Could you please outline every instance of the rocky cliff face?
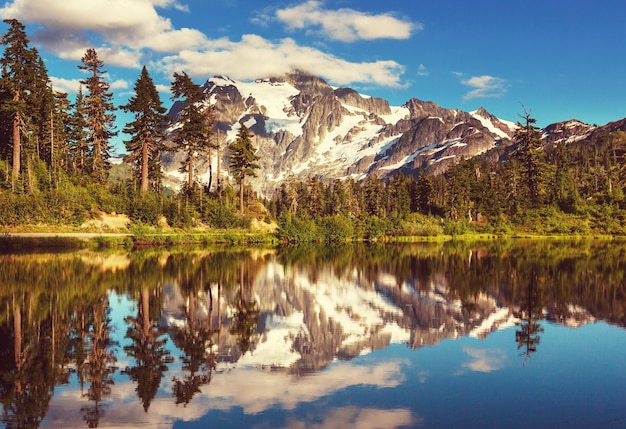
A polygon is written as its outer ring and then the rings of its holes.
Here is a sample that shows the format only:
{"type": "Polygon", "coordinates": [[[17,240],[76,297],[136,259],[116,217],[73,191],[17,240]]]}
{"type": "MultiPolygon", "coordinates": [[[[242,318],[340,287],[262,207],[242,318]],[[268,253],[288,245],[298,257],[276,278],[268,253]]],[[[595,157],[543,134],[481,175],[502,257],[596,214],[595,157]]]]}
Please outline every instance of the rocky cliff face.
{"type": "MultiPolygon", "coordinates": [[[[295,71],[287,75],[249,82],[240,82],[221,76],[212,77],[203,86],[216,110],[222,157],[222,175],[226,175],[226,146],[234,140],[240,123],[245,123],[255,136],[254,143],[258,150],[261,168],[253,185],[257,191],[269,196],[286,179],[304,180],[313,177],[323,180],[350,178],[360,180],[369,174],[382,178],[401,172],[416,176],[423,172],[440,175],[462,158],[466,159],[512,143],[516,124],[497,118],[482,108],[472,112],[443,108],[433,102],[413,98],[401,106],[390,106],[386,100],[363,95],[349,88],[333,88],[323,80],[300,71],[295,71]]],[[[626,119],[599,127],[572,120],[551,124],[542,131],[545,145],[568,144],[609,138],[610,133],[626,130],[626,119]]],[[[165,158],[166,180],[175,185],[183,182],[184,176],[177,172],[181,156],[168,154],[165,158]]],[[[211,182],[207,171],[217,172],[217,150],[208,157],[198,160],[196,168],[205,184],[211,182]]],[[[182,106],[176,102],[169,115],[176,118],[182,106]]],[[[171,132],[177,127],[174,119],[171,132]]],[[[497,153],[492,160],[498,161],[497,153]]]]}
{"type": "MultiPolygon", "coordinates": [[[[411,98],[404,106],[392,106],[384,99],[365,96],[349,88],[333,88],[321,79],[299,71],[284,76],[250,82],[237,82],[226,77],[216,76],[203,84],[203,90],[211,94],[211,103],[215,106],[221,139],[222,157],[226,154],[225,148],[235,137],[241,121],[254,133],[261,166],[255,185],[261,192],[270,193],[284,180],[289,177],[303,180],[310,177],[330,180],[351,177],[358,180],[369,174],[385,177],[400,172],[416,175],[422,170],[437,174],[462,157],[468,158],[485,151],[512,137],[513,124],[495,118],[483,109],[470,113],[442,108],[434,103],[411,98]]],[[[164,162],[168,177],[175,180],[178,176],[176,157],[170,157],[164,162]]],[[[217,160],[217,153],[199,166],[198,172],[208,171],[208,162],[212,163],[215,173],[217,160]]],[[[176,103],[169,114],[175,118],[181,106],[176,103]]],[[[209,180],[206,175],[201,177],[206,184],[209,180]]]]}
{"type": "Polygon", "coordinates": [[[576,142],[587,138],[597,127],[585,124],[577,120],[571,120],[563,122],[559,122],[551,124],[544,129],[543,137],[546,144],[567,144],[576,142]]]}
{"type": "MultiPolygon", "coordinates": [[[[283,265],[273,256],[264,253],[256,275],[243,294],[247,302],[254,302],[255,314],[249,338],[249,351],[241,350],[241,332],[235,329],[237,304],[241,298],[239,287],[217,289],[214,283],[198,293],[192,306],[176,284],[167,285],[163,295],[163,324],[183,328],[189,325],[190,311],[194,308],[194,325],[220,331],[213,349],[222,364],[253,365],[259,368],[287,371],[298,374],[321,370],[337,359],[350,359],[373,350],[381,350],[392,344],[404,344],[414,349],[461,337],[484,338],[494,331],[513,327],[521,322],[519,318],[522,312],[519,306],[503,306],[496,297],[484,291],[462,302],[450,286],[447,273],[435,271],[421,279],[409,275],[403,280],[382,269],[374,275],[365,276],[357,270],[337,270],[333,264],[320,264],[316,266],[283,265]]],[[[574,304],[563,305],[555,302],[549,304],[542,313],[547,321],[577,327],[596,320],[589,310],[574,304]]]]}

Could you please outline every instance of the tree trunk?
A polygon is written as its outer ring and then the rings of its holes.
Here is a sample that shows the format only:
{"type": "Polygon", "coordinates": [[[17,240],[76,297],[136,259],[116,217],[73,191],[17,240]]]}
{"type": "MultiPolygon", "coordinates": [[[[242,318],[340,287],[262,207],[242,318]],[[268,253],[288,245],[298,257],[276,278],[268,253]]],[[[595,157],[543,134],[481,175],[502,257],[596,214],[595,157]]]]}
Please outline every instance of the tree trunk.
{"type": "MultiPolygon", "coordinates": [[[[19,112],[15,112],[13,119],[13,148],[12,181],[12,191],[15,191],[15,183],[18,178],[20,173],[21,143],[21,139],[20,116],[19,112]]],[[[16,91],[14,95],[13,101],[18,102],[20,97],[19,91],[16,91]]]]}
{"type": "Polygon", "coordinates": [[[221,161],[220,140],[220,131],[218,128],[217,133],[217,173],[216,171],[217,177],[217,191],[219,195],[221,191],[220,169],[221,167],[221,161]]]}
{"type": "Polygon", "coordinates": [[[244,211],[244,199],[243,201],[244,186],[245,172],[243,168],[242,167],[240,180],[239,201],[239,207],[240,213],[243,217],[244,211]]]}
{"type": "Polygon", "coordinates": [[[141,171],[141,185],[140,183],[141,193],[143,194],[147,193],[149,186],[149,168],[148,161],[149,163],[148,156],[148,146],[147,142],[143,142],[142,147],[141,171]]]}
{"type": "Polygon", "coordinates": [[[151,330],[151,326],[149,310],[150,309],[149,304],[149,289],[145,286],[141,291],[141,315],[142,333],[145,338],[149,337],[151,330]]]}
{"type": "Polygon", "coordinates": [[[193,154],[189,151],[188,158],[188,184],[190,190],[192,188],[193,180],[193,154]]]}
{"type": "Polygon", "coordinates": [[[17,371],[21,370],[22,356],[22,329],[21,310],[20,306],[13,294],[12,300],[13,310],[14,344],[14,361],[17,371]]]}

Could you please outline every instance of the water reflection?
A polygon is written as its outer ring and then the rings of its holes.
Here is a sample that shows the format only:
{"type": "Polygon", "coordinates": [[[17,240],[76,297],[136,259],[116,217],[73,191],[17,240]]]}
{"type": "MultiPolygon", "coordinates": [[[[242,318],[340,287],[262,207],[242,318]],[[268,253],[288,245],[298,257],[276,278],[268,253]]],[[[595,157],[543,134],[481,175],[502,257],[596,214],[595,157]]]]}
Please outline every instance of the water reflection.
{"type": "Polygon", "coordinates": [[[623,327],[626,301],[625,246],[617,242],[519,243],[494,242],[477,245],[465,243],[320,247],[310,246],[271,250],[251,250],[141,251],[129,253],[92,253],[0,255],[0,395],[4,427],[154,425],[199,421],[209,415],[227,427],[252,423],[277,427],[325,426],[358,427],[409,427],[426,422],[426,410],[401,398],[381,405],[376,392],[399,392],[415,383],[425,385],[436,375],[436,365],[415,368],[418,355],[397,353],[381,358],[379,354],[398,343],[407,350],[437,345],[446,339],[471,338],[485,339],[510,327],[509,343],[519,360],[512,359],[507,346],[491,347],[462,346],[455,376],[469,372],[487,374],[505,370],[512,365],[527,366],[543,348],[546,323],[576,327],[599,320],[623,327]],[[341,393],[359,390],[371,393],[353,401],[341,393]]]}

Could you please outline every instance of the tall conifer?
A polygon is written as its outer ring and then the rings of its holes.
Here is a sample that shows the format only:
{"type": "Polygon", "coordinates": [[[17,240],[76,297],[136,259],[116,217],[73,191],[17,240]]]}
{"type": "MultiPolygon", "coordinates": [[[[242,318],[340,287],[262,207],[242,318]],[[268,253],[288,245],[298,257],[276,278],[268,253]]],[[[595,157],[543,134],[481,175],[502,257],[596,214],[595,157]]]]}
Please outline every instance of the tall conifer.
{"type": "Polygon", "coordinates": [[[128,153],[124,160],[134,165],[140,178],[140,189],[143,194],[148,191],[151,178],[153,183],[160,183],[158,176],[160,176],[160,165],[157,161],[163,148],[163,141],[165,133],[166,110],[162,105],[158,92],[145,65],[134,87],[135,94],[122,109],[134,114],[135,119],[126,125],[124,132],[131,135],[131,139],[125,142],[128,153]],[[159,171],[150,171],[152,166],[159,167],[159,171]]]}
{"type": "Polygon", "coordinates": [[[114,130],[115,116],[112,112],[116,109],[112,102],[113,95],[110,91],[110,84],[104,80],[105,71],[103,69],[104,63],[98,58],[96,50],[90,47],[81,60],[83,64],[78,67],[88,73],[88,77],[80,81],[86,88],[87,94],[84,100],[84,109],[88,134],[88,142],[90,146],[90,158],[91,176],[99,183],[106,184],[108,179],[108,171],[110,167],[110,150],[109,139],[117,134],[114,130]]]}
{"type": "Polygon", "coordinates": [[[243,197],[245,176],[249,176],[256,177],[255,170],[261,167],[256,163],[260,158],[255,154],[256,150],[253,146],[251,140],[253,136],[245,125],[241,123],[236,139],[228,148],[228,159],[230,168],[232,173],[235,177],[239,187],[240,214],[243,214],[243,197]]]}
{"type": "Polygon", "coordinates": [[[171,88],[173,94],[172,99],[182,102],[184,106],[179,114],[178,121],[181,125],[175,132],[173,139],[176,149],[185,152],[185,157],[181,166],[181,171],[188,173],[188,187],[192,189],[194,177],[194,164],[197,157],[208,153],[213,144],[211,140],[212,130],[214,123],[213,106],[208,106],[208,96],[199,85],[195,84],[186,73],[175,73],[171,88]]]}
{"type": "Polygon", "coordinates": [[[15,19],[8,19],[3,21],[10,26],[9,30],[3,35],[0,43],[5,47],[3,55],[0,59],[1,74],[0,78],[1,104],[0,108],[3,114],[11,124],[10,139],[12,146],[12,187],[15,191],[15,185],[21,170],[22,145],[21,138],[27,120],[27,112],[29,107],[28,98],[33,92],[33,86],[36,76],[36,52],[28,47],[29,41],[25,31],[25,26],[15,19]]]}

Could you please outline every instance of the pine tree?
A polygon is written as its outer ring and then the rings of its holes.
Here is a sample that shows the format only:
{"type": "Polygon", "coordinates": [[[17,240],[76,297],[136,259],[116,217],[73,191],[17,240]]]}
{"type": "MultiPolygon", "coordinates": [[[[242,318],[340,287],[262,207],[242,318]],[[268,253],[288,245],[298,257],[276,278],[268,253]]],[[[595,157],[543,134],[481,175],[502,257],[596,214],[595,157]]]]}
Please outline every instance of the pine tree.
{"type": "Polygon", "coordinates": [[[54,96],[47,69],[43,60],[38,54],[35,48],[32,49],[37,59],[36,68],[36,77],[33,85],[31,121],[34,129],[36,147],[36,151],[38,155],[49,167],[53,165],[55,155],[51,137],[52,133],[51,124],[51,118],[54,107],[54,96]]]}
{"type": "Polygon", "coordinates": [[[421,174],[418,179],[415,187],[414,206],[415,211],[425,214],[429,214],[431,211],[433,203],[433,195],[434,191],[432,182],[430,177],[424,174],[421,174]]]}
{"type": "Polygon", "coordinates": [[[69,159],[68,163],[71,170],[82,174],[86,171],[86,165],[88,144],[87,141],[88,136],[87,131],[87,124],[84,111],[84,98],[81,86],[78,91],[69,120],[68,140],[69,154],[69,159]]]}
{"type": "Polygon", "coordinates": [[[71,104],[67,93],[54,91],[54,104],[51,119],[51,146],[54,153],[53,162],[53,167],[68,170],[68,158],[70,149],[69,144],[69,137],[71,122],[71,104]]]}
{"type": "Polygon", "coordinates": [[[525,123],[518,122],[514,138],[518,145],[515,157],[520,161],[525,177],[525,183],[527,187],[530,204],[536,208],[539,204],[542,162],[544,154],[541,148],[541,130],[535,125],[536,120],[530,116],[530,113],[524,109],[524,115],[520,115],[525,123]]]}
{"type": "Polygon", "coordinates": [[[29,107],[28,98],[32,91],[36,76],[36,52],[28,47],[29,40],[25,32],[25,26],[15,19],[8,19],[3,21],[10,26],[9,30],[3,35],[0,43],[5,46],[3,55],[0,61],[2,71],[0,79],[1,95],[1,109],[3,114],[12,125],[9,138],[12,144],[12,189],[15,190],[16,181],[19,177],[21,170],[22,146],[21,137],[24,131],[25,125],[28,121],[27,112],[29,107]]]}
{"type": "Polygon", "coordinates": [[[133,113],[135,117],[134,121],[127,124],[123,131],[133,137],[124,143],[129,154],[123,160],[136,166],[140,180],[140,188],[142,194],[148,192],[151,176],[153,182],[161,183],[157,176],[161,176],[160,164],[154,161],[159,159],[160,153],[163,148],[163,141],[165,134],[165,128],[166,110],[162,105],[158,92],[145,65],[134,87],[135,94],[126,105],[121,107],[124,111],[133,113]],[[159,171],[151,171],[151,166],[159,166],[159,171]]]}
{"type": "Polygon", "coordinates": [[[109,139],[117,134],[114,130],[115,115],[111,112],[116,109],[112,102],[113,95],[110,91],[110,84],[103,79],[105,72],[102,68],[104,64],[98,57],[95,49],[89,48],[81,60],[84,65],[79,65],[79,69],[86,71],[90,76],[80,82],[87,90],[87,95],[84,100],[84,109],[88,134],[88,142],[90,146],[90,159],[91,175],[99,184],[107,184],[109,165],[110,152],[109,139]]]}
{"type": "Polygon", "coordinates": [[[208,150],[212,147],[211,136],[214,123],[212,106],[208,106],[208,95],[202,91],[199,85],[195,84],[186,73],[175,73],[171,88],[173,94],[172,99],[180,101],[185,105],[179,114],[178,122],[182,124],[175,133],[173,139],[176,150],[184,150],[185,156],[180,171],[188,173],[188,186],[190,190],[193,186],[194,174],[194,164],[197,157],[208,154],[208,150]]]}
{"type": "Polygon", "coordinates": [[[243,215],[244,209],[243,198],[245,177],[248,176],[256,177],[255,169],[260,168],[257,161],[261,158],[255,154],[256,150],[252,144],[252,136],[245,124],[241,123],[236,139],[228,148],[228,160],[231,172],[239,185],[239,212],[243,215]]]}

